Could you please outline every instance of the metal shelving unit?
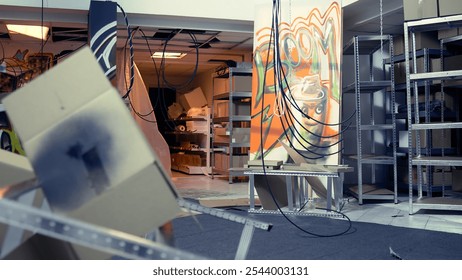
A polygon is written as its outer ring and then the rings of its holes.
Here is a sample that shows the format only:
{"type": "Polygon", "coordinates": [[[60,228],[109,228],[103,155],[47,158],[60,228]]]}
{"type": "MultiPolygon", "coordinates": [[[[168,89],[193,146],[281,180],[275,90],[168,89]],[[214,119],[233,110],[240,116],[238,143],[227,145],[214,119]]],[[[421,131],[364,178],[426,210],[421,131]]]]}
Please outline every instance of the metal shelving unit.
{"type": "Polygon", "coordinates": [[[237,162],[241,156],[248,156],[248,151],[250,147],[250,123],[251,119],[250,112],[251,100],[252,96],[251,87],[240,86],[237,78],[244,77],[248,79],[252,77],[252,68],[244,68],[228,67],[224,73],[218,73],[213,77],[214,89],[214,94],[212,100],[212,107],[214,111],[218,101],[227,101],[227,110],[228,114],[224,116],[222,115],[216,117],[213,111],[212,126],[216,123],[227,123],[226,132],[224,135],[227,139],[219,138],[214,131],[212,138],[212,148],[225,148],[225,152],[220,153],[219,156],[227,157],[224,164],[219,164],[215,161],[216,155],[212,150],[213,166],[213,173],[227,175],[230,183],[232,183],[234,177],[243,176],[245,170],[243,164],[237,162]],[[249,128],[248,137],[243,141],[235,141],[236,129],[249,128]],[[224,92],[215,92],[219,82],[225,86],[224,92]],[[239,108],[245,108],[244,113],[240,112],[239,108]]]}
{"type": "Polygon", "coordinates": [[[349,189],[353,195],[357,197],[360,205],[365,200],[392,200],[397,204],[397,151],[395,93],[393,62],[393,39],[391,35],[360,35],[354,37],[344,48],[344,55],[354,55],[355,76],[354,83],[343,88],[343,93],[354,93],[356,98],[356,127],[357,151],[356,155],[351,157],[357,164],[358,185],[349,189]],[[383,103],[384,109],[389,101],[389,114],[391,123],[376,123],[375,109],[371,108],[370,116],[370,123],[365,123],[362,119],[361,104],[365,98],[371,98],[369,99],[372,108],[374,95],[376,92],[382,92],[383,96],[383,103]],[[391,190],[375,185],[376,177],[375,165],[391,165],[393,170],[393,190],[391,190]],[[382,56],[382,65],[383,75],[380,80],[376,80],[373,71],[373,55],[379,52],[383,53],[384,46],[388,46],[388,51],[390,70],[390,77],[386,79],[386,71],[385,64],[387,61],[382,56]],[[381,130],[386,136],[390,135],[392,149],[391,154],[384,154],[376,150],[375,138],[375,134],[381,130]],[[369,59],[369,77],[366,79],[360,77],[360,56],[367,55],[369,59]],[[371,185],[364,184],[363,179],[363,165],[371,165],[371,185]],[[366,151],[362,138],[367,135],[371,138],[371,145],[370,150],[366,151]]]}
{"type": "Polygon", "coordinates": [[[205,166],[200,165],[200,166],[184,164],[176,164],[172,162],[171,169],[177,171],[189,174],[204,174],[206,175],[211,174],[212,170],[211,166],[211,116],[210,109],[207,107],[205,116],[185,117],[173,120],[175,123],[182,122],[196,122],[205,123],[206,131],[175,131],[167,132],[167,134],[175,135],[176,138],[180,138],[184,140],[188,140],[192,139],[201,143],[194,147],[169,146],[172,153],[177,152],[201,155],[201,157],[205,156],[206,161],[205,166]]]}
{"type": "MultiPolygon", "coordinates": [[[[440,119],[441,113],[431,109],[431,105],[429,101],[432,93],[440,89],[438,82],[433,83],[430,79],[416,79],[416,81],[410,85],[412,90],[416,86],[419,91],[424,91],[423,101],[419,100],[418,104],[424,103],[424,109],[415,111],[415,109],[411,108],[413,118],[425,119],[425,123],[429,123],[431,120],[440,119]]],[[[439,192],[450,186],[442,185],[435,181],[433,174],[435,167],[430,165],[425,165],[425,178],[423,178],[423,172],[422,165],[418,165],[416,169],[418,179],[416,183],[412,184],[412,189],[417,190],[422,189],[422,191],[426,191],[428,196],[432,196],[434,192],[439,192]],[[423,179],[427,180],[424,183],[423,179]]],[[[441,57],[442,51],[438,49],[423,48],[415,51],[415,58],[417,62],[420,58],[423,62],[420,66],[423,67],[419,70],[419,66],[416,66],[416,72],[428,73],[433,72],[438,69],[432,69],[433,65],[431,62],[432,59],[438,59],[441,57]]],[[[446,154],[453,154],[454,152],[451,148],[447,147],[437,148],[433,147],[432,142],[432,134],[424,132],[425,143],[427,143],[425,147],[419,146],[419,153],[426,156],[446,154]]],[[[407,115],[408,107],[406,102],[404,113],[400,113],[400,109],[398,109],[397,119],[405,119],[407,122],[407,115]]],[[[396,57],[395,62],[405,62],[405,53],[396,57]]],[[[406,83],[396,86],[405,93],[407,88],[406,83]]],[[[409,146],[406,148],[398,149],[400,152],[405,150],[405,154],[408,154],[409,146]]],[[[417,148],[413,146],[412,148],[415,155],[417,152],[417,148]]],[[[451,113],[451,118],[455,119],[455,114],[451,113]]],[[[413,128],[417,128],[416,123],[413,128]]],[[[419,143],[421,143],[421,138],[419,138],[419,143]]],[[[444,50],[443,53],[448,54],[444,50]]],[[[420,134],[418,137],[422,137],[420,134]]]]}
{"type": "MultiPolygon", "coordinates": [[[[462,25],[462,15],[452,16],[404,22],[405,55],[406,69],[406,93],[407,109],[409,156],[408,160],[409,176],[409,214],[415,214],[414,208],[427,209],[456,210],[462,210],[462,200],[449,197],[446,196],[444,186],[442,189],[442,197],[423,197],[421,166],[425,165],[430,167],[439,166],[462,166],[462,159],[461,155],[445,156],[445,149],[441,149],[441,154],[434,156],[428,153],[423,156],[420,147],[420,137],[418,132],[415,137],[416,147],[412,148],[413,138],[413,131],[419,131],[423,130],[427,134],[433,130],[450,129],[458,129],[462,128],[462,122],[449,122],[445,121],[444,98],[444,86],[447,80],[457,80],[462,79],[462,70],[444,71],[444,56],[443,47],[445,43],[455,40],[461,40],[462,38],[453,38],[441,40],[441,48],[440,52],[442,71],[418,73],[416,65],[415,33],[452,28],[456,28],[462,25]],[[435,80],[441,81],[441,97],[442,107],[439,122],[433,122],[428,109],[428,104],[425,107],[425,123],[420,123],[420,115],[418,103],[419,89],[418,83],[423,82],[427,84],[435,80]],[[413,168],[415,165],[418,169],[417,173],[418,187],[418,197],[414,202],[414,190],[412,182],[413,178],[413,168]],[[411,60],[414,64],[414,73],[411,73],[411,60]],[[409,41],[411,35],[412,45],[409,41]]],[[[428,101],[428,93],[426,90],[425,95],[426,104],[428,101]]]]}

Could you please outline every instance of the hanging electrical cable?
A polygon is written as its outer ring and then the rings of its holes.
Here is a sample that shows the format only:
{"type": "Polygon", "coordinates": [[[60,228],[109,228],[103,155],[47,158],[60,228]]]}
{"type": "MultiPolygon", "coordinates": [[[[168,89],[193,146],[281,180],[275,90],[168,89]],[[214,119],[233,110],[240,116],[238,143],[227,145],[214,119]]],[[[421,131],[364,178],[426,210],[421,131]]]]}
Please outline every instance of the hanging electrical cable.
{"type": "MultiPolygon", "coordinates": [[[[155,114],[155,110],[157,107],[162,115],[163,119],[166,120],[165,123],[172,131],[176,127],[170,123],[169,120],[168,113],[166,112],[167,108],[165,101],[163,97],[163,90],[161,84],[161,79],[160,70],[155,60],[152,56],[153,52],[149,43],[148,38],[145,33],[142,29],[138,27],[137,29],[142,35],[144,39],[146,44],[152,61],[154,66],[155,74],[157,81],[157,88],[158,94],[155,95],[155,101],[153,105],[152,105],[153,109],[148,113],[143,114],[136,112],[137,116],[144,120],[149,121],[145,117],[151,114],[155,114]]],[[[151,95],[150,98],[151,100],[151,95]]],[[[151,102],[152,103],[152,99],[151,102]]]]}
{"type": "Polygon", "coordinates": [[[124,17],[124,21],[125,21],[128,38],[129,45],[130,61],[130,80],[129,85],[127,91],[123,96],[122,98],[125,99],[128,97],[133,87],[134,79],[134,49],[132,40],[132,36],[133,34],[130,29],[131,29],[129,23],[127,15],[124,10],[118,2],[117,4],[118,8],[120,9],[124,17]]]}
{"type": "MultiPolygon", "coordinates": [[[[260,147],[261,159],[265,181],[270,194],[278,210],[288,222],[298,229],[307,234],[318,237],[333,237],[342,235],[350,231],[352,225],[351,221],[347,216],[340,212],[335,210],[331,210],[325,209],[323,210],[335,212],[342,216],[348,221],[348,225],[347,229],[339,233],[331,234],[330,235],[311,232],[301,227],[291,220],[282,210],[274,195],[266,173],[264,154],[263,131],[263,126],[264,122],[263,120],[265,108],[265,98],[264,87],[261,87],[262,92],[256,93],[262,96],[261,103],[260,126],[260,147]]],[[[277,29],[275,25],[277,21],[275,23],[274,16],[276,11],[276,15],[280,10],[280,5],[279,0],[273,0],[273,17],[269,41],[269,48],[267,54],[264,74],[268,72],[271,49],[273,49],[273,55],[275,55],[278,43],[277,37],[277,29]]],[[[266,85],[266,74],[263,77],[263,84],[266,85]]],[[[285,128],[283,133],[286,133],[285,128]]]]}
{"type": "MultiPolygon", "coordinates": [[[[44,51],[44,32],[43,34],[44,26],[44,0],[42,0],[41,3],[41,43],[40,52],[40,56],[43,57],[44,51]]],[[[40,59],[40,72],[43,72],[44,70],[44,63],[43,59],[40,59]]]]}
{"type": "Polygon", "coordinates": [[[383,43],[383,1],[381,0],[379,0],[380,10],[379,12],[380,16],[380,45],[381,49],[380,50],[381,56],[381,60],[382,62],[384,58],[383,43]]]}
{"type": "Polygon", "coordinates": [[[164,43],[163,49],[160,70],[161,68],[162,81],[171,89],[178,90],[187,88],[192,82],[196,78],[199,62],[199,49],[200,45],[197,40],[197,39],[193,33],[188,31],[187,33],[191,38],[193,42],[196,53],[196,59],[195,64],[192,75],[182,84],[174,84],[168,81],[165,73],[166,61],[165,54],[167,50],[168,43],[172,40],[175,35],[181,32],[181,31],[172,31],[164,43]]]}
{"type": "Polygon", "coordinates": [[[5,49],[3,44],[0,40],[0,45],[2,48],[2,57],[0,59],[0,64],[2,64],[5,58],[5,49]]]}
{"type": "MultiPolygon", "coordinates": [[[[157,79],[157,85],[159,85],[161,84],[160,79],[160,75],[158,67],[156,62],[152,55],[153,53],[150,44],[144,31],[140,28],[139,29],[140,33],[142,34],[149,51],[150,57],[153,63],[155,72],[155,75],[157,79]]],[[[155,96],[157,97],[153,105],[153,111],[157,107],[159,99],[158,96],[161,94],[155,96]]],[[[160,91],[160,87],[158,86],[159,91],[160,91]]]]}
{"type": "MultiPolygon", "coordinates": [[[[136,116],[143,120],[144,121],[151,123],[156,123],[158,122],[147,118],[150,115],[154,113],[154,110],[149,111],[151,112],[146,113],[142,113],[138,112],[134,106],[130,95],[127,95],[128,102],[130,106],[132,112],[134,112],[136,116]]],[[[127,62],[126,52],[127,44],[129,44],[129,37],[134,38],[136,32],[140,31],[140,27],[135,27],[130,31],[132,35],[128,37],[125,43],[124,52],[124,64],[123,62],[124,68],[124,73],[126,72],[127,62]]],[[[127,93],[128,91],[128,87],[126,79],[124,79],[124,82],[126,87],[127,93]]],[[[141,33],[144,34],[144,32],[141,33]]],[[[134,65],[133,68],[134,70],[134,65]]]]}

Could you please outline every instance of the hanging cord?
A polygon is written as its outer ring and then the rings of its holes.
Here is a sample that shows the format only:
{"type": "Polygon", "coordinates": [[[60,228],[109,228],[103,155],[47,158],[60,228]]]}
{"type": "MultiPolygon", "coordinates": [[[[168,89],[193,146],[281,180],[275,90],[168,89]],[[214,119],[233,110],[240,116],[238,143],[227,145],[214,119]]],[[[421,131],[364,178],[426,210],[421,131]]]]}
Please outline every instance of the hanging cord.
{"type": "Polygon", "coordinates": [[[381,50],[380,48],[381,54],[381,59],[382,63],[384,59],[383,42],[383,0],[379,0],[380,8],[380,40],[380,44],[381,50]]]}
{"type": "MultiPolygon", "coordinates": [[[[136,114],[135,115],[144,121],[151,123],[157,123],[157,121],[152,120],[145,118],[155,112],[152,110],[148,113],[143,114],[137,111],[133,105],[133,103],[130,95],[127,95],[127,98],[132,111],[136,114]]],[[[129,39],[127,38],[124,49],[124,64],[123,62],[124,68],[124,73],[126,72],[127,60],[126,53],[127,45],[129,41],[129,39]]],[[[139,27],[138,27],[131,29],[132,37],[137,33],[135,32],[139,31],[139,27]]],[[[125,80],[124,78],[125,87],[126,85],[126,90],[128,91],[126,78],[125,80]]]]}
{"type": "Polygon", "coordinates": [[[174,84],[168,81],[165,75],[165,69],[166,63],[165,52],[166,54],[168,44],[176,34],[181,33],[181,29],[180,31],[172,31],[170,35],[165,41],[162,54],[161,65],[160,67],[161,71],[162,80],[167,87],[174,90],[183,89],[187,88],[192,82],[195,78],[196,77],[199,63],[199,49],[200,45],[197,40],[196,36],[191,32],[187,32],[193,42],[196,53],[196,59],[194,68],[193,72],[189,78],[184,83],[180,84],[174,84]]]}
{"type": "MultiPolygon", "coordinates": [[[[144,32],[141,28],[137,29],[141,32],[144,38],[149,51],[150,56],[154,66],[155,74],[157,81],[158,88],[161,83],[160,80],[160,75],[159,70],[157,66],[157,64],[155,60],[152,56],[153,52],[151,48],[150,44],[145,33],[144,32]]],[[[158,96],[157,97],[153,106],[153,110],[157,107],[159,99],[158,96]]]]}
{"type": "MultiPolygon", "coordinates": [[[[335,212],[346,218],[348,222],[348,226],[346,230],[336,234],[327,235],[314,233],[307,230],[298,225],[294,222],[283,212],[272,191],[271,186],[268,180],[268,176],[266,172],[264,157],[263,134],[263,113],[265,109],[264,106],[264,87],[262,87],[262,91],[261,109],[262,113],[260,119],[260,146],[261,158],[263,169],[264,176],[267,187],[274,202],[278,209],[278,210],[289,223],[301,231],[307,234],[317,237],[333,237],[342,235],[346,233],[351,229],[352,225],[351,220],[347,216],[340,212],[335,210],[327,210],[330,211],[335,212]]],[[[273,47],[273,53],[276,49],[277,42],[275,32],[276,28],[275,25],[275,21],[273,20],[270,35],[269,44],[265,68],[265,73],[269,72],[268,71],[268,63],[270,56],[271,47],[273,47]]],[[[273,18],[274,20],[274,11],[280,9],[280,5],[279,0],[273,0],[273,18]]],[[[263,84],[266,85],[266,74],[263,77],[263,84]]]]}
{"type": "Polygon", "coordinates": [[[122,98],[125,99],[128,97],[133,87],[134,79],[134,51],[132,38],[133,34],[130,27],[129,23],[128,18],[124,10],[118,2],[117,4],[118,8],[120,9],[124,17],[125,22],[127,31],[129,45],[130,61],[130,80],[129,85],[127,91],[122,98]]]}
{"type": "MultiPolygon", "coordinates": [[[[284,85],[286,85],[290,94],[291,89],[287,80],[280,54],[279,44],[274,44],[274,55],[275,59],[274,78],[276,82],[275,89],[276,100],[279,105],[275,110],[275,115],[282,116],[284,115],[284,108],[287,107],[286,103],[287,99],[291,105],[305,117],[314,121],[319,125],[335,126],[344,124],[352,118],[356,114],[354,113],[346,120],[338,124],[326,123],[311,117],[300,108],[296,102],[292,94],[287,95],[285,94],[284,85]],[[285,100],[282,104],[279,100],[282,94],[285,100]]],[[[299,138],[303,138],[303,142],[307,142],[311,145],[318,148],[327,148],[330,146],[324,146],[324,147],[311,143],[302,137],[297,129],[295,134],[293,130],[293,122],[284,116],[287,123],[289,124],[288,127],[299,144],[307,150],[318,156],[319,157],[309,157],[298,152],[299,154],[308,159],[319,159],[323,157],[340,153],[343,149],[343,146],[340,150],[330,153],[319,153],[309,149],[313,148],[305,146],[299,138]]],[[[273,7],[273,17],[272,21],[273,23],[275,42],[279,42],[279,27],[280,7],[278,3],[273,7]]],[[[302,125],[298,119],[294,117],[293,113],[289,109],[292,119],[296,120],[300,127],[317,138],[331,138],[336,137],[345,130],[342,130],[339,134],[326,136],[315,133],[302,125]]],[[[280,119],[284,133],[291,146],[293,146],[293,144],[288,136],[286,132],[287,130],[281,117],[280,119]]],[[[342,142],[342,139],[334,143],[335,144],[342,142]]],[[[351,125],[351,121],[347,126],[347,128],[351,125]]]]}
{"type": "MultiPolygon", "coordinates": [[[[3,63],[5,59],[5,49],[3,44],[0,39],[0,45],[2,49],[2,57],[0,59],[0,65],[3,64],[3,63]]],[[[6,63],[5,65],[5,72],[6,70],[6,63]]]]}
{"type": "MultiPolygon", "coordinates": [[[[282,66],[283,65],[280,54],[281,52],[277,43],[274,47],[275,65],[275,88],[279,88],[279,93],[275,94],[282,94],[284,98],[290,102],[291,106],[301,113],[303,117],[307,118],[315,122],[320,125],[329,126],[338,126],[344,124],[354,117],[356,113],[355,111],[345,120],[341,122],[337,123],[328,123],[320,121],[312,117],[307,114],[299,107],[294,98],[291,91],[285,70],[282,66]],[[287,87],[288,95],[283,88],[285,84],[287,87]]],[[[280,8],[275,7],[273,10],[273,20],[275,31],[275,42],[279,42],[279,26],[280,8]]]]}
{"type": "Polygon", "coordinates": [[[42,0],[41,3],[41,40],[40,57],[41,55],[40,64],[40,70],[41,74],[43,72],[45,67],[44,64],[43,58],[44,50],[44,44],[45,46],[44,39],[44,31],[43,33],[44,25],[44,0],[42,0]]]}
{"type": "Polygon", "coordinates": [[[157,92],[158,93],[155,97],[155,101],[154,103],[152,112],[146,114],[142,114],[138,115],[141,119],[151,113],[154,113],[156,108],[160,108],[159,109],[163,117],[166,121],[165,124],[170,128],[168,129],[174,130],[175,128],[176,127],[169,122],[169,118],[165,112],[167,110],[165,100],[162,96],[162,89],[160,88],[161,82],[161,78],[160,71],[155,60],[152,56],[153,52],[149,43],[148,38],[145,33],[140,27],[138,30],[142,35],[145,40],[147,46],[149,51],[150,56],[154,66],[155,73],[157,80],[158,89],[157,92]]]}

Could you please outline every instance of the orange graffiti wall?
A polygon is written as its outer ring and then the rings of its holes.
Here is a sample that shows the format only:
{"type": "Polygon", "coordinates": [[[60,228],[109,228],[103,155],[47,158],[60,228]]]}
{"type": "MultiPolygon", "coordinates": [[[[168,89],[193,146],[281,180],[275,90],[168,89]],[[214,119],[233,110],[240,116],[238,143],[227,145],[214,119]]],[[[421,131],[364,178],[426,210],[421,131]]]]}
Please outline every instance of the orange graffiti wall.
{"type": "Polygon", "coordinates": [[[310,1],[294,0],[290,1],[281,1],[280,15],[277,27],[272,29],[272,3],[258,5],[255,23],[253,83],[250,159],[260,159],[263,152],[265,159],[283,160],[285,162],[289,157],[279,141],[283,142],[302,152],[307,161],[326,164],[338,164],[340,155],[339,125],[340,121],[341,87],[342,16],[341,1],[314,0],[310,1]],[[274,45],[275,41],[279,42],[276,51],[274,45]]]}

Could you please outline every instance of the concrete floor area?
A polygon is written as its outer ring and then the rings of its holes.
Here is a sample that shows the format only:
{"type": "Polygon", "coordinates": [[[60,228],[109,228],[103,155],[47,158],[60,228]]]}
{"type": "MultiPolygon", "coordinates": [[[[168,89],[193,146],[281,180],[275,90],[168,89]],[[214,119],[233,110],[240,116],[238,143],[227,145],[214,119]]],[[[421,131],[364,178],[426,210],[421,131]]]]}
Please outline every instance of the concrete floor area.
{"type": "MultiPolygon", "coordinates": [[[[374,223],[388,225],[429,230],[448,232],[462,234],[462,211],[420,210],[413,215],[409,215],[409,203],[407,193],[404,193],[399,196],[399,203],[395,204],[392,202],[370,202],[359,205],[357,200],[353,197],[345,193],[344,198],[345,203],[342,209],[342,213],[347,216],[353,221],[374,223]]],[[[212,207],[219,206],[248,206],[249,197],[248,182],[237,182],[229,184],[227,178],[216,177],[212,179],[210,176],[200,175],[187,175],[182,173],[172,172],[173,180],[181,196],[185,198],[191,198],[199,200],[203,205],[212,207]]]]}

